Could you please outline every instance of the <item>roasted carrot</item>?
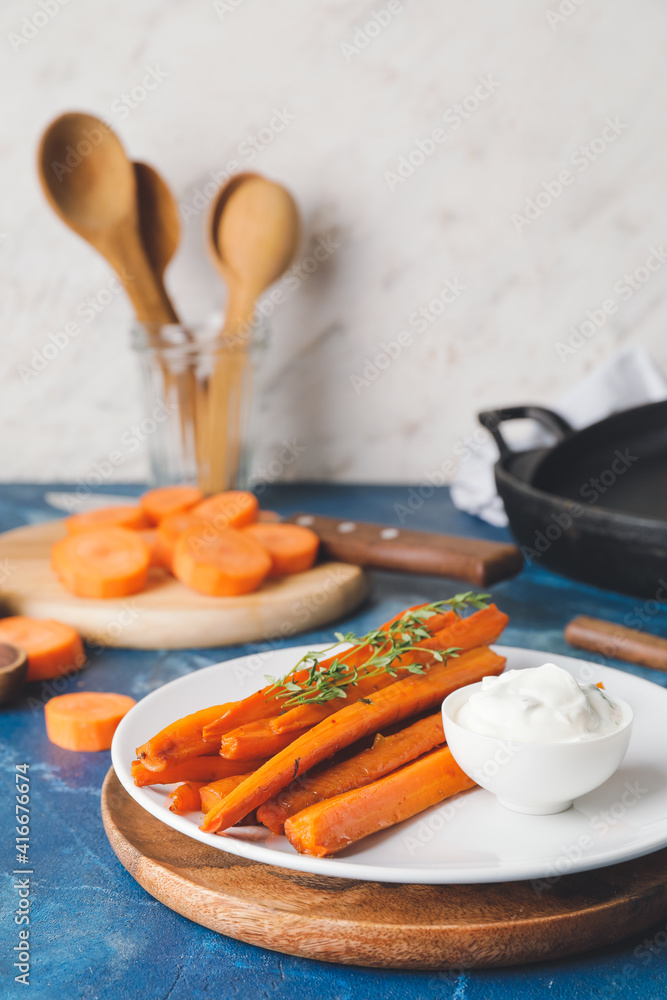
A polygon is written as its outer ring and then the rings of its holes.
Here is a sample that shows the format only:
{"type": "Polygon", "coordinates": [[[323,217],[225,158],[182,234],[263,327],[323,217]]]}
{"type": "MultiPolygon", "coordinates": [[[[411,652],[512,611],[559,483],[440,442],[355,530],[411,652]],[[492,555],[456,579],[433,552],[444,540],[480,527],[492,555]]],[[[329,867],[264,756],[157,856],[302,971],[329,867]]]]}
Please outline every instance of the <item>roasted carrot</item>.
{"type": "Polygon", "coordinates": [[[203,495],[197,487],[184,485],[161,487],[148,491],[141,496],[139,502],[143,512],[151,524],[157,524],[165,517],[184,512],[192,508],[203,499],[203,495]]]}
{"type": "Polygon", "coordinates": [[[110,527],[67,536],[53,545],[51,552],[51,565],[65,587],[79,597],[98,598],[122,597],[139,592],[145,585],[150,562],[149,547],[138,532],[120,527],[110,527]]]}
{"type": "Polygon", "coordinates": [[[210,496],[195,506],[192,511],[195,515],[213,523],[216,528],[220,529],[229,527],[240,528],[257,520],[259,506],[256,498],[252,493],[238,490],[230,490],[210,496]]]}
{"type": "Polygon", "coordinates": [[[223,735],[220,742],[220,755],[228,759],[237,760],[249,760],[260,756],[269,757],[286,747],[306,730],[281,734],[274,733],[267,721],[262,720],[246,724],[223,735]]]}
{"type": "Polygon", "coordinates": [[[150,527],[150,523],[140,507],[135,505],[120,505],[110,507],[94,509],[84,513],[71,516],[65,519],[65,525],[68,534],[75,534],[104,528],[121,527],[130,530],[138,530],[150,527]]]}
{"type": "Polygon", "coordinates": [[[110,748],[114,733],[121,720],[135,704],[135,700],[126,695],[111,693],[89,692],[78,692],[54,697],[47,702],[44,709],[47,735],[50,741],[63,749],[88,752],[106,750],[110,748]]]}
{"type": "Polygon", "coordinates": [[[261,544],[269,553],[272,563],[269,575],[273,577],[303,572],[311,568],[317,556],[320,541],[318,536],[309,528],[296,524],[258,522],[247,526],[242,530],[261,544]]]}
{"type": "Polygon", "coordinates": [[[200,790],[200,803],[202,812],[206,813],[244,780],[252,775],[252,770],[248,770],[246,773],[234,776],[225,777],[203,786],[200,790]]]}
{"type": "MultiPolygon", "coordinates": [[[[273,685],[269,685],[242,700],[230,704],[220,718],[207,726],[204,731],[204,738],[211,739],[218,738],[232,729],[253,721],[270,718],[276,716],[284,699],[268,695],[273,685]]],[[[361,666],[373,652],[369,645],[357,645],[344,652],[336,654],[320,662],[320,669],[327,669],[336,659],[352,668],[361,666]]],[[[448,611],[433,616],[427,622],[425,627],[432,633],[440,629],[457,618],[454,612],[448,611]]],[[[383,625],[381,629],[386,630],[405,614],[418,610],[423,605],[418,605],[398,614],[383,625]]],[[[290,679],[297,683],[304,681],[310,672],[307,668],[295,672],[290,679]]]]}
{"type": "Polygon", "coordinates": [[[271,558],[263,547],[253,538],[234,528],[217,528],[206,521],[200,526],[188,528],[178,539],[175,545],[172,567],[174,574],[181,582],[203,594],[216,597],[242,595],[256,590],[271,569],[271,558]]]}
{"type": "Polygon", "coordinates": [[[274,796],[296,778],[337,751],[370,734],[410,716],[435,707],[451,692],[464,685],[476,682],[488,675],[501,673],[506,661],[485,646],[464,653],[457,659],[444,664],[436,663],[423,675],[411,675],[378,692],[369,704],[360,701],[340,710],[311,729],[273,757],[251,777],[240,785],[206,816],[202,829],[211,832],[217,832],[235,824],[239,819],[274,796]]]}
{"type": "Polygon", "coordinates": [[[257,812],[257,818],[275,834],[282,833],[286,819],[315,803],[368,784],[427,752],[445,741],[441,713],[420,720],[388,737],[377,735],[373,746],[342,762],[317,773],[309,773],[293,782],[279,794],[262,805],[257,812]]]}
{"type": "Polygon", "coordinates": [[[223,704],[206,708],[181,718],[170,724],[145,743],[136,749],[137,756],[149,770],[160,771],[193,757],[209,753],[218,753],[220,745],[219,738],[208,742],[203,738],[202,731],[206,725],[223,714],[228,705],[223,704]]]}
{"type": "Polygon", "coordinates": [[[196,810],[199,811],[201,807],[200,800],[200,789],[204,787],[205,782],[195,781],[187,781],[169,793],[169,797],[173,800],[170,806],[170,811],[180,814],[196,810]]]}
{"type": "MultiPolygon", "coordinates": [[[[426,664],[433,661],[433,651],[457,648],[463,651],[495,642],[503,632],[509,618],[493,604],[463,619],[455,616],[431,638],[420,643],[420,651],[413,651],[396,660],[392,667],[398,671],[409,664],[426,664]]],[[[361,677],[359,683],[347,689],[346,697],[335,699],[320,705],[301,705],[273,718],[270,724],[275,732],[284,733],[314,725],[346,705],[392,683],[394,679],[389,673],[373,678],[369,687],[361,677]]]]}
{"type": "Polygon", "coordinates": [[[364,787],[358,788],[313,805],[291,817],[285,823],[285,834],[298,852],[322,857],[334,854],[365,837],[403,821],[451,796],[473,787],[475,783],[457,766],[448,747],[443,747],[364,787]]]}
{"type": "Polygon", "coordinates": [[[244,774],[256,770],[266,762],[266,758],[249,761],[232,761],[216,756],[199,756],[168,767],[161,771],[150,770],[141,760],[132,761],[131,771],[135,784],[139,787],[160,784],[168,784],[176,782],[193,781],[211,782],[237,775],[240,770],[244,774]]]}
{"type": "Polygon", "coordinates": [[[174,550],[177,540],[188,528],[201,525],[201,519],[187,512],[182,512],[164,517],[159,523],[156,530],[156,556],[160,563],[167,569],[172,570],[174,550]]]}
{"type": "Polygon", "coordinates": [[[28,656],[28,667],[27,680],[32,681],[54,678],[67,673],[79,670],[84,664],[86,659],[81,639],[75,629],[63,623],[49,619],[37,619],[25,616],[12,616],[0,620],[0,642],[7,642],[23,649],[28,656]]]}

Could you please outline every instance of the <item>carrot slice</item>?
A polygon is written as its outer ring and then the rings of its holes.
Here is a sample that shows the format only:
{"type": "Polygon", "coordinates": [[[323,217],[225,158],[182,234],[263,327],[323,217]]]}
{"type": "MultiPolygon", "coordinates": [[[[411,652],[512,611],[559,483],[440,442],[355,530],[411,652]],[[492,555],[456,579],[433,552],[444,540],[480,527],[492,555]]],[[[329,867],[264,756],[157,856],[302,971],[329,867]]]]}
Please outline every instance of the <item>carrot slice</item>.
{"type": "Polygon", "coordinates": [[[309,528],[295,524],[267,523],[258,522],[243,528],[244,532],[257,540],[268,552],[272,561],[270,576],[279,576],[303,572],[311,568],[315,561],[319,547],[319,537],[309,528]]]}
{"type": "Polygon", "coordinates": [[[25,616],[13,616],[0,620],[0,640],[20,647],[26,652],[28,659],[27,681],[50,679],[78,670],[84,665],[86,659],[80,636],[73,627],[51,619],[37,619],[25,616]]]}
{"type": "Polygon", "coordinates": [[[95,509],[81,514],[71,516],[65,519],[65,525],[68,534],[75,534],[113,527],[121,527],[130,530],[138,530],[150,527],[150,523],[140,507],[135,505],[119,505],[106,508],[95,509]]]}
{"type": "MultiPolygon", "coordinates": [[[[221,736],[232,729],[249,722],[276,716],[284,699],[268,696],[273,685],[269,685],[242,700],[229,704],[218,720],[211,722],[204,730],[204,738],[211,739],[221,736]]],[[[360,666],[367,660],[373,650],[367,645],[357,645],[342,653],[338,653],[322,661],[320,665],[323,669],[329,666],[337,659],[353,668],[360,666]]],[[[424,625],[431,634],[457,619],[452,610],[432,616],[424,625]]],[[[418,605],[401,612],[385,623],[381,628],[386,630],[405,614],[419,609],[422,605],[418,605]]],[[[309,673],[308,668],[295,672],[291,679],[297,683],[306,679],[309,673]]]]}
{"type": "Polygon", "coordinates": [[[158,549],[157,532],[157,528],[141,529],[139,533],[148,546],[150,561],[149,563],[150,567],[163,567],[163,563],[158,549]]]}
{"type": "Polygon", "coordinates": [[[201,519],[187,512],[182,512],[165,517],[160,521],[156,530],[156,557],[163,566],[171,571],[173,564],[173,559],[176,542],[187,529],[193,527],[201,527],[201,519]]]}
{"type": "Polygon", "coordinates": [[[435,707],[451,692],[462,686],[481,680],[485,676],[502,673],[506,660],[486,647],[471,650],[444,664],[436,663],[423,675],[411,675],[390,685],[373,697],[371,705],[360,701],[340,710],[311,729],[273,757],[251,777],[240,785],[206,816],[202,829],[212,833],[231,827],[242,817],[274,796],[298,776],[339,750],[370,734],[410,716],[435,707]]]}
{"type": "Polygon", "coordinates": [[[149,769],[159,771],[200,755],[219,752],[220,738],[207,742],[203,736],[203,729],[210,722],[218,718],[229,706],[224,704],[199,710],[171,723],[144,744],[135,749],[137,756],[149,769]]]}
{"type": "Polygon", "coordinates": [[[261,758],[250,761],[231,761],[217,755],[196,757],[168,767],[160,771],[150,770],[142,761],[136,760],[131,763],[131,773],[135,783],[139,787],[177,782],[194,781],[211,782],[236,775],[240,772],[246,773],[254,771],[265,763],[267,758],[261,758]]]}
{"type": "Polygon", "coordinates": [[[187,511],[203,500],[203,493],[195,486],[179,485],[171,486],[161,487],[148,491],[141,496],[139,502],[143,512],[151,524],[158,524],[163,518],[187,511]]]}
{"type": "Polygon", "coordinates": [[[249,723],[222,736],[220,747],[220,755],[226,758],[236,760],[247,760],[261,756],[270,757],[287,746],[306,730],[292,732],[285,734],[275,734],[266,720],[249,723]]]}
{"type": "MultiPolygon", "coordinates": [[[[420,650],[411,652],[396,660],[393,666],[402,677],[400,668],[415,664],[426,664],[433,660],[433,651],[442,650],[455,647],[463,651],[496,642],[509,621],[509,617],[492,604],[463,619],[455,616],[431,638],[419,643],[420,650]]],[[[396,679],[389,674],[384,674],[373,679],[370,685],[362,679],[354,686],[347,689],[346,697],[331,700],[323,705],[304,705],[298,706],[272,719],[271,725],[275,732],[283,733],[314,725],[340,709],[366,695],[389,685],[396,679]]]]}
{"type": "Polygon", "coordinates": [[[192,512],[197,516],[211,522],[219,529],[230,527],[239,528],[255,522],[258,515],[259,505],[257,499],[252,493],[238,490],[231,490],[210,496],[194,507],[192,512]]]}
{"type": "Polygon", "coordinates": [[[205,522],[200,526],[187,529],[176,542],[173,560],[173,573],[181,582],[206,595],[218,597],[239,595],[249,593],[257,589],[267,575],[271,567],[271,558],[263,547],[251,537],[233,528],[217,528],[205,522]]]}
{"type": "Polygon", "coordinates": [[[285,822],[289,817],[318,802],[368,784],[436,747],[445,741],[441,714],[437,713],[414,723],[406,728],[386,737],[377,735],[373,746],[342,762],[317,773],[308,774],[294,782],[275,797],[262,805],[257,812],[257,818],[275,834],[283,833],[285,822]]]}
{"type": "Polygon", "coordinates": [[[173,800],[170,806],[170,811],[180,814],[201,809],[200,800],[200,789],[204,787],[205,782],[193,781],[187,781],[169,793],[169,797],[173,800]]]}
{"type": "Polygon", "coordinates": [[[445,746],[364,787],[355,789],[309,807],[286,820],[284,833],[298,852],[322,857],[335,854],[361,839],[405,820],[453,795],[473,787],[476,783],[466,775],[455,762],[449,749],[445,746]]]}
{"type": "Polygon", "coordinates": [[[244,780],[253,773],[249,768],[246,773],[219,779],[200,788],[200,803],[202,812],[206,813],[244,780]]]}
{"type": "Polygon", "coordinates": [[[51,552],[51,565],[65,587],[79,597],[105,598],[126,596],[138,592],[145,586],[150,560],[149,547],[138,532],[119,527],[112,527],[70,535],[53,545],[51,552]]]}
{"type": "Polygon", "coordinates": [[[54,697],[47,702],[44,707],[47,736],[52,743],[64,749],[85,752],[109,750],[116,729],[121,720],[136,703],[133,698],[122,694],[94,692],[77,692],[54,697]]]}

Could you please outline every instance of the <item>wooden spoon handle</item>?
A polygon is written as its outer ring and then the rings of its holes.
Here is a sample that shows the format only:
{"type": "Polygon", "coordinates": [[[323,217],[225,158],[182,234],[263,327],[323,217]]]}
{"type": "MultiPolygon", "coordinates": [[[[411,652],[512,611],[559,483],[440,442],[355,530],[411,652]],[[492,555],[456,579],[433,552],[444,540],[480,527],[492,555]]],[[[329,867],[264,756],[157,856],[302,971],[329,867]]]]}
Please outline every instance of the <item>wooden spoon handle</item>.
{"type": "Polygon", "coordinates": [[[309,527],[319,535],[324,553],[331,558],[355,564],[415,573],[432,574],[466,581],[476,586],[484,587],[514,575],[522,568],[523,562],[519,549],[510,544],[417,531],[316,515],[299,513],[289,517],[288,521],[309,527]]]}
{"type": "Polygon", "coordinates": [[[667,640],[651,634],[629,628],[607,621],[587,616],[579,616],[569,622],[565,630],[565,638],[573,646],[613,658],[667,672],[667,640]]]}
{"type": "Polygon", "coordinates": [[[97,247],[113,267],[122,283],[134,307],[137,318],[140,322],[167,324],[178,322],[178,317],[167,295],[161,280],[157,277],[150,264],[142,243],[137,225],[129,220],[124,226],[118,227],[106,241],[98,243],[97,247]]]}

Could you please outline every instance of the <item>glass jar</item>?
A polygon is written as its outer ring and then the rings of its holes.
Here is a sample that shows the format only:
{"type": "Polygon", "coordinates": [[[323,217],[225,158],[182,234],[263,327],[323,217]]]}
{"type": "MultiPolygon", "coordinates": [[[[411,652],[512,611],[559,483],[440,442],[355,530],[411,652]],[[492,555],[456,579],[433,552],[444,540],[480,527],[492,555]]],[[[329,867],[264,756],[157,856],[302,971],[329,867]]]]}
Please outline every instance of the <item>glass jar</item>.
{"type": "Polygon", "coordinates": [[[154,429],[148,437],[149,462],[154,485],[196,484],[207,494],[233,488],[247,488],[254,423],[253,381],[260,354],[266,345],[267,333],[264,322],[257,322],[244,333],[223,338],[220,319],[192,325],[138,323],[132,328],[131,343],[139,357],[144,398],[144,409],[154,429]]]}

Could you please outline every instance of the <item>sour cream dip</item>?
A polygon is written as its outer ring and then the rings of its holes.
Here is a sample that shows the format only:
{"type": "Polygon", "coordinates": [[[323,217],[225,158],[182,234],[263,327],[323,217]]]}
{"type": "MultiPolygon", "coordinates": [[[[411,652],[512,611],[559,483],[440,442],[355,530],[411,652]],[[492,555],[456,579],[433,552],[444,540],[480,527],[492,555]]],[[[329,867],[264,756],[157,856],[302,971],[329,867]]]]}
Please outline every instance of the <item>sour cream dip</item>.
{"type": "Polygon", "coordinates": [[[580,685],[568,671],[552,663],[546,663],[538,667],[519,670],[512,669],[500,675],[483,678],[481,685],[458,710],[454,720],[461,728],[480,735],[508,741],[539,743],[586,741],[614,732],[623,722],[623,710],[606,692],[592,684],[580,685]]]}

